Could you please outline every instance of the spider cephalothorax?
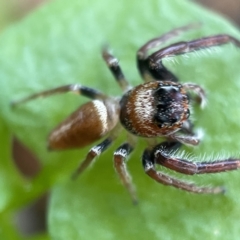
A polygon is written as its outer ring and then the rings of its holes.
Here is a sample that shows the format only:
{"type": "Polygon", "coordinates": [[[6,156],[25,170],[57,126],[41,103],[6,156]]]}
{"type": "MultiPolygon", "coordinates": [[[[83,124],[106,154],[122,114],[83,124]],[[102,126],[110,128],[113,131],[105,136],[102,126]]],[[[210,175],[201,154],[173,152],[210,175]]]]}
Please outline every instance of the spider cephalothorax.
{"type": "Polygon", "coordinates": [[[120,120],[123,126],[130,132],[136,135],[144,137],[153,137],[169,135],[175,132],[181,128],[184,122],[188,119],[189,115],[188,97],[184,88],[181,84],[169,81],[161,82],[163,81],[152,81],[138,86],[127,92],[122,98],[120,102],[120,120]]]}
{"type": "Polygon", "coordinates": [[[96,157],[109,147],[123,129],[127,130],[127,139],[114,153],[114,166],[122,182],[129,192],[133,201],[137,201],[135,190],[125,164],[128,156],[133,150],[138,137],[146,138],[147,148],[143,151],[142,162],[146,174],[158,182],[195,193],[221,193],[225,190],[221,187],[200,187],[174,178],[156,170],[154,165],[159,164],[175,171],[186,174],[197,174],[221,172],[240,168],[240,159],[232,158],[210,162],[193,162],[176,157],[171,153],[179,149],[182,144],[197,145],[200,141],[194,133],[193,125],[189,119],[190,112],[189,107],[190,102],[195,100],[203,106],[205,102],[205,93],[201,87],[193,83],[180,84],[177,77],[164,66],[162,62],[163,58],[171,57],[206,48],[222,45],[231,42],[240,48],[240,41],[233,37],[226,34],[216,35],[185,42],[179,42],[156,51],[149,56],[148,52],[183,32],[195,27],[194,23],[171,31],[157,38],[150,40],[137,51],[137,66],[144,83],[132,88],[126,80],[117,60],[107,49],[103,49],[102,55],[117,82],[125,93],[119,98],[108,96],[97,90],[77,84],[63,86],[32,95],[19,101],[13,102],[13,106],[38,97],[44,97],[55,94],[71,91],[87,97],[94,100],[81,106],[71,115],[54,129],[48,139],[49,149],[58,150],[85,146],[105,137],[103,141],[91,148],[84,160],[75,172],[74,177],[83,172],[96,157]],[[165,137],[166,141],[158,144],[158,137],[165,137]],[[195,98],[191,97],[191,92],[195,93],[195,98]]]}

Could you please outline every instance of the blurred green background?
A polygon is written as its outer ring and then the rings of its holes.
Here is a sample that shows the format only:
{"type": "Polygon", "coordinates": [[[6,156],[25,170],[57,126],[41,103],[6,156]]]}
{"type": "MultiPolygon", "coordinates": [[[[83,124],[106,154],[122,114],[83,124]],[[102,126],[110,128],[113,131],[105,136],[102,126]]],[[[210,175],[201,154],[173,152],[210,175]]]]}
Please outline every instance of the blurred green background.
{"type": "MultiPolygon", "coordinates": [[[[19,206],[14,206],[14,211],[10,211],[12,214],[3,215],[1,220],[2,236],[11,236],[11,239],[25,239],[28,237],[32,239],[50,239],[48,232],[46,218],[48,193],[40,194],[40,190],[35,196],[33,195],[32,199],[19,204],[19,206]]],[[[9,29],[15,24],[23,20],[28,15],[32,13],[38,8],[47,3],[51,0],[40,1],[42,0],[14,0],[8,1],[0,0],[0,36],[8,27],[9,29]]],[[[12,152],[15,163],[19,171],[25,176],[30,179],[37,175],[42,168],[37,159],[27,148],[22,145],[20,141],[14,138],[13,143],[13,148],[12,152]]],[[[237,25],[240,26],[240,4],[239,0],[219,1],[206,1],[202,0],[197,2],[208,8],[221,13],[237,25]]],[[[57,196],[61,190],[56,188],[55,191],[57,196]]],[[[159,203],[159,207],[162,203],[160,198],[159,203]]],[[[128,215],[124,213],[123,218],[128,215]]],[[[168,239],[166,236],[161,239],[168,239]]],[[[144,213],[142,213],[142,217],[144,217],[144,213]]],[[[160,227],[162,223],[158,223],[160,227]]],[[[222,239],[221,237],[217,238],[215,239],[222,239]]],[[[172,221],[168,219],[165,221],[172,221]]],[[[54,227],[50,229],[53,231],[54,227]]],[[[92,191],[94,191],[93,187],[92,191]]]]}

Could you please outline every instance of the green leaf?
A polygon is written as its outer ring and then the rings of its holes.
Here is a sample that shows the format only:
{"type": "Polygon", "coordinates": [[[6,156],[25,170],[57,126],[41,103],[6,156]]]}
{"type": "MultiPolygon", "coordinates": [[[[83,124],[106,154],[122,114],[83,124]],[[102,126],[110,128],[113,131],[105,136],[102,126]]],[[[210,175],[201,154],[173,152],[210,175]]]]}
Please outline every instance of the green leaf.
{"type": "MultiPolygon", "coordinates": [[[[9,102],[39,91],[70,83],[79,83],[99,89],[111,95],[121,94],[100,55],[101,46],[107,43],[113,48],[115,54],[120,60],[121,65],[132,86],[141,83],[135,64],[135,55],[138,48],[148,40],[179,26],[201,21],[203,26],[176,39],[186,40],[219,33],[228,33],[240,39],[240,33],[226,20],[188,1],[175,1],[153,0],[149,1],[125,0],[114,2],[108,0],[92,1],[63,0],[52,2],[24,20],[20,24],[8,29],[1,37],[0,42],[1,53],[0,58],[0,84],[1,88],[0,103],[2,118],[5,124],[38,156],[44,167],[38,177],[31,182],[31,186],[28,190],[28,201],[53,185],[54,185],[49,208],[49,230],[53,239],[188,239],[238,239],[240,232],[238,221],[240,209],[239,196],[239,185],[240,175],[238,171],[207,176],[185,178],[202,184],[225,185],[228,190],[226,196],[195,195],[171,188],[159,185],[145,175],[141,166],[140,157],[145,145],[139,144],[128,165],[138,192],[140,202],[138,206],[133,206],[128,195],[121,185],[112,167],[112,154],[121,142],[122,138],[105,154],[99,158],[94,167],[74,182],[70,181],[70,175],[77,165],[84,157],[89,148],[63,152],[47,152],[46,147],[46,139],[49,131],[80,104],[87,100],[70,94],[30,102],[13,110],[10,107],[9,102]]],[[[240,74],[239,69],[240,51],[231,45],[178,57],[176,62],[165,62],[180,78],[182,82],[193,82],[202,85],[206,90],[208,98],[208,105],[203,111],[194,105],[194,116],[196,128],[203,128],[205,133],[201,146],[194,148],[186,148],[186,153],[195,155],[199,161],[214,153],[216,158],[226,155],[239,156],[239,145],[238,135],[240,114],[238,100],[240,74]]]]}

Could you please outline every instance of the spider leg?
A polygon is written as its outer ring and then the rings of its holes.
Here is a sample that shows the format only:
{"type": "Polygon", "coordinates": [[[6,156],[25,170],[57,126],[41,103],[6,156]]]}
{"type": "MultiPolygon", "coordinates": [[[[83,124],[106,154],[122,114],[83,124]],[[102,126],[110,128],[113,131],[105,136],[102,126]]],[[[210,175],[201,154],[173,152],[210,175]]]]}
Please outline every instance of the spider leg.
{"type": "Polygon", "coordinates": [[[107,96],[99,91],[89,87],[83,86],[79,84],[68,84],[70,85],[66,85],[55,88],[37,93],[29,96],[25,98],[15,101],[11,102],[11,106],[14,107],[18,105],[37,98],[43,97],[47,97],[53,95],[62,93],[71,92],[93,99],[103,99],[107,98],[107,96]]]}
{"type": "MultiPolygon", "coordinates": [[[[180,34],[198,27],[202,24],[198,23],[193,23],[195,24],[190,24],[185,26],[174,29],[171,31],[159,37],[152,39],[142,46],[137,52],[137,66],[140,74],[144,80],[146,82],[151,81],[156,77],[150,75],[147,58],[149,50],[150,50],[159,46],[170,40],[175,37],[179,36],[180,34]]],[[[159,74],[156,79],[159,80],[170,80],[177,81],[177,77],[165,68],[163,70],[162,68],[161,77],[159,74]]]]}
{"type": "Polygon", "coordinates": [[[152,153],[157,164],[159,164],[175,171],[178,172],[189,175],[199,174],[210,173],[215,173],[234,170],[240,168],[240,159],[228,158],[230,159],[221,160],[210,162],[192,162],[176,157],[171,154],[172,150],[176,149],[176,144],[178,144],[179,143],[174,143],[164,142],[155,147],[152,153]]]}
{"type": "Polygon", "coordinates": [[[81,163],[75,172],[73,173],[72,178],[72,179],[76,179],[80,173],[81,174],[95,159],[95,158],[101,154],[110,146],[113,141],[113,139],[109,137],[110,138],[107,138],[103,141],[97,145],[91,148],[87,155],[86,156],[83,162],[81,162],[81,163]]]}
{"type": "Polygon", "coordinates": [[[119,64],[119,62],[117,58],[112,55],[106,47],[102,49],[102,56],[109,68],[117,82],[124,92],[128,90],[132,88],[126,79],[123,73],[119,64]]]}
{"type": "Polygon", "coordinates": [[[126,164],[126,160],[128,156],[129,156],[133,149],[133,147],[128,143],[123,143],[114,153],[114,164],[116,171],[118,174],[125,188],[127,189],[131,196],[132,200],[134,204],[137,204],[138,200],[137,199],[135,188],[131,180],[131,176],[129,174],[127,170],[126,164]]]}
{"type": "Polygon", "coordinates": [[[223,187],[212,187],[214,188],[196,186],[195,184],[182,181],[172,177],[160,172],[155,169],[154,155],[153,155],[151,150],[147,149],[146,149],[143,154],[142,161],[143,166],[146,174],[150,177],[156,181],[165,185],[169,185],[180,189],[195,193],[204,194],[208,193],[212,194],[216,194],[223,193],[225,191],[223,187]]]}
{"type": "Polygon", "coordinates": [[[156,77],[154,78],[161,80],[167,69],[163,66],[162,59],[167,57],[171,57],[199,50],[213,47],[229,43],[232,43],[238,47],[240,47],[240,41],[237,39],[233,37],[226,34],[219,34],[221,35],[216,35],[210,36],[203,38],[198,39],[187,42],[182,41],[171,45],[161,49],[157,51],[150,55],[146,61],[148,61],[147,65],[151,74],[152,75],[156,77]]]}

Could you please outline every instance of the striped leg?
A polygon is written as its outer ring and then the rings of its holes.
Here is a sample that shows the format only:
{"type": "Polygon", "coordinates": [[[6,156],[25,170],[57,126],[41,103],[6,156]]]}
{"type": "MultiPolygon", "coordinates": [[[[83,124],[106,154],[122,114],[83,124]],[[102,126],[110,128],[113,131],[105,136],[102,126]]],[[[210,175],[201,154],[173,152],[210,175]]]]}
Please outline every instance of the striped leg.
{"type": "Polygon", "coordinates": [[[116,171],[118,174],[123,184],[130,194],[133,202],[135,205],[138,202],[135,190],[135,188],[132,183],[131,178],[127,170],[126,164],[126,160],[128,156],[129,156],[133,149],[133,147],[128,143],[123,143],[114,153],[114,164],[116,171]]]}
{"type": "Polygon", "coordinates": [[[73,180],[77,178],[79,174],[80,174],[94,161],[96,157],[100,155],[110,146],[114,139],[108,138],[104,140],[104,141],[97,145],[91,148],[91,149],[88,153],[84,160],[79,166],[72,176],[72,178],[73,180]]]}
{"type": "Polygon", "coordinates": [[[102,56],[117,82],[124,92],[130,89],[131,87],[127,80],[126,79],[122,71],[117,58],[112,55],[107,48],[103,48],[102,52],[102,56]]]}
{"type": "Polygon", "coordinates": [[[37,93],[29,96],[25,98],[15,101],[11,102],[11,106],[14,107],[18,105],[29,101],[37,98],[46,97],[53,95],[58,94],[64,93],[71,92],[93,99],[102,99],[106,98],[106,95],[95,89],[80,85],[81,84],[68,84],[70,85],[66,85],[55,88],[37,93]]]}

